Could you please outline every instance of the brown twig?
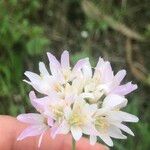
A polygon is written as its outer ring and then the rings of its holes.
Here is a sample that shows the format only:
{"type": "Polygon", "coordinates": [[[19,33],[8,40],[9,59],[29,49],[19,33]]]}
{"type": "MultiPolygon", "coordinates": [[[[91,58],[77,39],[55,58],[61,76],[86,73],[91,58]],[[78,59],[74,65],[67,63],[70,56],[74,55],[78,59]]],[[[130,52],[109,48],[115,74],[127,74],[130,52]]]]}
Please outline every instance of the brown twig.
{"type": "Polygon", "coordinates": [[[134,65],[133,58],[133,53],[132,40],[129,38],[127,38],[126,41],[126,56],[127,62],[132,73],[137,80],[141,81],[145,84],[150,86],[150,84],[148,75],[146,75],[135,66],[137,65],[134,65]]]}
{"type": "Polygon", "coordinates": [[[87,15],[87,16],[91,17],[91,18],[96,20],[100,20],[100,19],[105,21],[111,28],[119,32],[125,36],[131,39],[134,39],[139,41],[143,41],[144,39],[144,37],[135,31],[134,31],[122,23],[119,22],[115,20],[110,16],[106,15],[97,8],[93,3],[88,1],[89,0],[85,0],[82,2],[82,6],[84,11],[87,15]]]}

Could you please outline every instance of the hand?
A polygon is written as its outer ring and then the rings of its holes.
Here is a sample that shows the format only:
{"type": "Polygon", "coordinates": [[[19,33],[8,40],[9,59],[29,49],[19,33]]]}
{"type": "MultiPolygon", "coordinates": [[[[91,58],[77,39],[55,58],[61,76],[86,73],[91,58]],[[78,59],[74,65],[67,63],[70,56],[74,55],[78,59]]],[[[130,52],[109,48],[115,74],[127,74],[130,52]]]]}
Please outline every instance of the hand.
{"type": "MultiPolygon", "coordinates": [[[[38,140],[39,136],[34,137],[30,137],[25,139],[21,141],[16,141],[16,140],[18,136],[27,125],[20,122],[16,120],[17,119],[9,116],[0,116],[0,149],[3,150],[38,150],[37,144],[38,146],[38,140]]],[[[51,139],[49,132],[46,132],[44,136],[40,147],[39,150],[71,150],[71,135],[58,135],[55,139],[51,139]]],[[[76,147],[77,150],[107,150],[109,149],[105,146],[100,144],[96,144],[93,146],[90,145],[88,139],[83,138],[77,142],[76,147]]]]}

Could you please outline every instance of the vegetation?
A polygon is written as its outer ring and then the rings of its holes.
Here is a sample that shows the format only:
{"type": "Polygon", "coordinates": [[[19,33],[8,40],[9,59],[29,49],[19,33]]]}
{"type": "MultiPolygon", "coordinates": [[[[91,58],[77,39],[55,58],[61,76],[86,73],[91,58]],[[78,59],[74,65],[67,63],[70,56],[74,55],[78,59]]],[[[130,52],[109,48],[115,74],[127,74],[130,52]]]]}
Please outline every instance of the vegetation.
{"type": "Polygon", "coordinates": [[[95,0],[91,1],[85,0],[7,0],[1,0],[0,3],[0,113],[16,116],[18,113],[30,112],[34,111],[28,100],[28,93],[31,88],[22,81],[26,77],[22,74],[27,70],[38,72],[38,62],[42,61],[46,62],[46,52],[49,51],[59,56],[64,49],[70,50],[73,64],[78,59],[87,56],[91,58],[93,65],[95,64],[99,56],[101,56],[111,61],[116,71],[122,68],[126,69],[128,72],[127,79],[133,80],[134,83],[138,83],[139,89],[128,97],[129,101],[128,111],[140,117],[140,122],[131,126],[135,134],[135,137],[130,137],[125,141],[117,140],[113,149],[116,150],[150,150],[150,116],[149,118],[150,111],[149,99],[150,95],[150,58],[149,60],[150,52],[149,50],[150,46],[150,21],[150,1],[146,0],[141,1],[139,0],[95,0]]]}

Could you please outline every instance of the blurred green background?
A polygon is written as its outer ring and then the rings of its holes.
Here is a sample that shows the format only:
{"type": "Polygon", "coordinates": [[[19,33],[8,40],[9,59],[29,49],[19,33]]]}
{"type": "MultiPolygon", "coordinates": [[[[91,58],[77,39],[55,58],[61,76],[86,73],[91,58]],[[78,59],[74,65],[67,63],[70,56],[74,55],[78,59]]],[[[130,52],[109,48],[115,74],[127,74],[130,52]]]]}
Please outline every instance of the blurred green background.
{"type": "Polygon", "coordinates": [[[34,110],[29,103],[28,94],[31,89],[32,88],[21,81],[26,77],[22,74],[27,70],[33,71],[38,73],[38,62],[43,61],[48,64],[46,56],[46,52],[49,51],[59,57],[63,49],[68,49],[71,54],[71,62],[73,63],[80,58],[89,56],[94,66],[100,55],[111,62],[116,74],[118,70],[123,68],[128,71],[125,81],[131,80],[139,86],[138,90],[128,96],[129,104],[126,110],[131,113],[132,113],[140,117],[140,123],[129,125],[135,134],[135,137],[128,136],[128,140],[115,140],[115,146],[111,149],[118,150],[150,150],[150,78],[150,17],[150,0],[95,0],[91,1],[77,0],[0,0],[0,114],[6,114],[15,116],[20,113],[29,112],[33,112],[34,110]]]}

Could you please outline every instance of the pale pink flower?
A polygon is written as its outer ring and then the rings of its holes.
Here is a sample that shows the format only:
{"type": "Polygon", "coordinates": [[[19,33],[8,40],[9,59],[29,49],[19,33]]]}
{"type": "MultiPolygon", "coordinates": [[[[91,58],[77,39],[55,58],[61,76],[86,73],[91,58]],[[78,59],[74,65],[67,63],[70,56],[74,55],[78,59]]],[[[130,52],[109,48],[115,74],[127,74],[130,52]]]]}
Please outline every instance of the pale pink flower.
{"type": "Polygon", "coordinates": [[[99,136],[107,145],[112,146],[113,146],[113,143],[110,137],[120,139],[124,139],[128,138],[126,136],[122,134],[121,130],[133,136],[134,136],[134,134],[127,126],[122,123],[125,122],[138,122],[139,119],[135,116],[131,114],[119,110],[127,105],[127,99],[126,99],[123,97],[113,94],[108,96],[103,100],[102,106],[97,112],[94,117],[95,119],[95,123],[94,121],[95,127],[99,133],[96,135],[94,135],[90,136],[90,140],[91,144],[93,144],[95,143],[97,139],[96,137],[99,136]]]}
{"type": "Polygon", "coordinates": [[[81,76],[81,69],[87,61],[88,59],[89,58],[81,59],[77,62],[73,68],[74,69],[71,69],[70,64],[69,57],[69,53],[68,51],[64,51],[61,56],[61,60],[60,64],[59,62],[56,58],[55,56],[50,53],[47,53],[49,61],[49,62],[51,73],[55,79],[61,81],[62,84],[66,84],[64,83],[71,81],[75,78],[81,76]]]}
{"type": "Polygon", "coordinates": [[[57,60],[55,56],[50,53],[47,53],[48,57],[50,64],[49,62],[50,67],[51,75],[49,73],[46,68],[44,63],[42,62],[39,63],[39,67],[40,75],[37,74],[29,71],[26,71],[24,74],[28,77],[30,81],[24,80],[25,82],[33,86],[34,89],[41,93],[46,95],[50,95],[51,91],[54,91],[59,92],[63,91],[63,84],[65,84],[67,82],[71,81],[77,77],[79,78],[81,75],[81,69],[87,61],[89,59],[87,58],[79,60],[73,68],[74,69],[71,69],[69,59],[69,55],[68,51],[64,51],[61,56],[61,63],[57,60]]]}
{"type": "Polygon", "coordinates": [[[78,97],[77,98],[73,105],[73,108],[69,107],[66,107],[64,111],[65,119],[64,124],[66,125],[62,127],[61,126],[61,131],[65,130],[66,132],[68,129],[68,132],[71,131],[73,138],[77,141],[81,138],[82,134],[84,134],[89,135],[89,134],[93,135],[97,132],[93,124],[92,125],[93,120],[92,115],[96,112],[97,108],[98,107],[94,104],[90,105],[83,100],[82,98],[78,97]]]}
{"type": "Polygon", "coordinates": [[[99,60],[95,68],[94,72],[92,72],[92,68],[90,63],[88,59],[85,66],[82,68],[84,82],[84,93],[85,97],[90,98],[91,101],[93,102],[97,102],[102,96],[110,94],[117,94],[123,96],[124,96],[133,91],[136,89],[137,89],[137,85],[130,82],[129,82],[126,84],[120,85],[122,81],[126,74],[126,71],[124,70],[119,71],[115,76],[114,74],[111,67],[110,62],[106,61],[105,61],[101,58],[99,58],[99,60]]]}
{"type": "Polygon", "coordinates": [[[52,121],[50,117],[47,121],[47,118],[46,118],[42,115],[35,113],[29,113],[27,114],[22,114],[17,117],[18,120],[25,123],[30,124],[30,126],[25,129],[19,136],[17,139],[17,140],[21,140],[28,137],[40,135],[38,146],[38,147],[40,146],[43,135],[44,134],[46,130],[48,130],[50,126],[48,126],[52,124],[52,121]]]}

